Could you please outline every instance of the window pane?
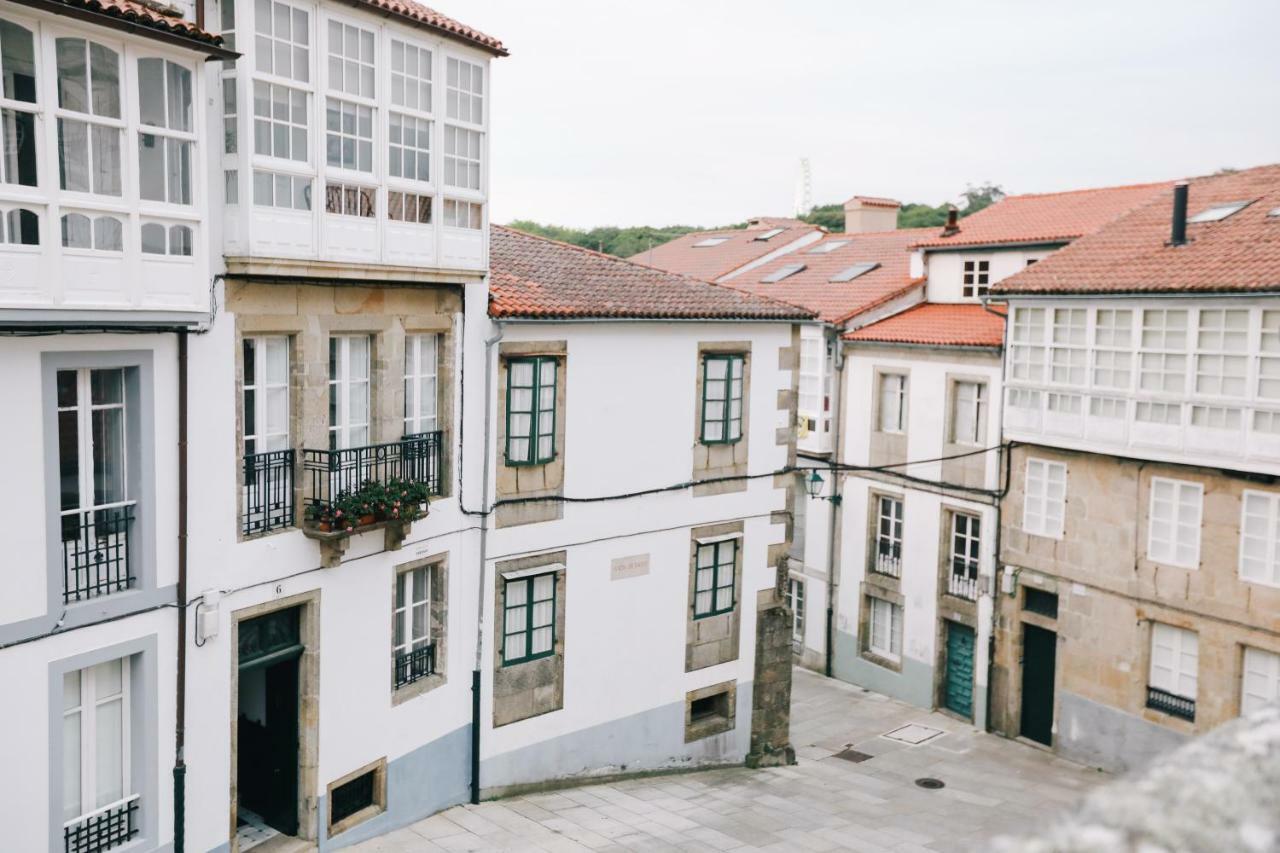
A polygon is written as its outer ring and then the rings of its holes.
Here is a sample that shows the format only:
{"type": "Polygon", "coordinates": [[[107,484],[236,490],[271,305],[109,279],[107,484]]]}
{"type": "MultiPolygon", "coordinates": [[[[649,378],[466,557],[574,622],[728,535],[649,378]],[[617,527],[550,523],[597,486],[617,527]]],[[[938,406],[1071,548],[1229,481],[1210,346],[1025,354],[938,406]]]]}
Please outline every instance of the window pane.
{"type": "Polygon", "coordinates": [[[88,70],[86,62],[86,44],[83,39],[71,38],[58,38],[56,42],[55,50],[58,73],[58,103],[61,108],[81,112],[88,112],[88,70]]]}
{"type": "Polygon", "coordinates": [[[146,223],[141,226],[141,244],[143,253],[154,254],[166,254],[166,235],[164,226],[156,223],[146,223]]]}
{"type": "Polygon", "coordinates": [[[64,717],[62,725],[63,731],[63,821],[74,819],[83,813],[81,798],[82,785],[81,770],[82,765],[81,746],[81,714],[77,712],[64,717]]]}
{"type": "Polygon", "coordinates": [[[162,127],[166,126],[164,87],[164,61],[157,58],[143,58],[138,61],[138,84],[140,107],[140,119],[142,123],[162,127]]]}
{"type": "Polygon", "coordinates": [[[97,770],[95,808],[117,801],[124,796],[123,763],[123,697],[97,706],[95,717],[97,733],[96,758],[97,770]]]}
{"type": "Polygon", "coordinates": [[[94,410],[92,415],[94,455],[93,465],[95,505],[99,506],[125,500],[124,411],[119,408],[94,410]]]}
{"type": "Polygon", "coordinates": [[[32,103],[36,102],[34,42],[32,33],[24,28],[5,20],[0,20],[0,95],[8,99],[32,103]]]}
{"type": "Polygon", "coordinates": [[[90,61],[92,81],[92,110],[95,115],[116,118],[120,118],[119,70],[118,53],[97,43],[90,43],[90,61]]]}

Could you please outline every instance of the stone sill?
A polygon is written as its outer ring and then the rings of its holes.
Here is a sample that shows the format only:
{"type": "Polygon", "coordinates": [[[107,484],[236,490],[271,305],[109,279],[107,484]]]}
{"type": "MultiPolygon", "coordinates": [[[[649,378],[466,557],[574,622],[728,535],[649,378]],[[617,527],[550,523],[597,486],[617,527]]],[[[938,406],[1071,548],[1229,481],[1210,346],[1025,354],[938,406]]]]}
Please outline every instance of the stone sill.
{"type": "Polygon", "coordinates": [[[323,531],[314,526],[304,525],[301,530],[307,538],[317,541],[320,547],[322,567],[333,568],[339,566],[353,536],[382,530],[384,535],[384,551],[396,551],[401,549],[412,525],[413,520],[388,520],[367,525],[359,526],[350,531],[323,531]]]}

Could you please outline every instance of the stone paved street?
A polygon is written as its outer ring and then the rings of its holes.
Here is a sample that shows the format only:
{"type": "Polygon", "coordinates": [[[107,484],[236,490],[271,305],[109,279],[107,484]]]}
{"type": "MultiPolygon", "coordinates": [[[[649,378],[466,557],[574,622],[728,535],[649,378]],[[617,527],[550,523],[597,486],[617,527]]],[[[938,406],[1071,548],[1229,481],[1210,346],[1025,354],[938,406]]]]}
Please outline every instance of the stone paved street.
{"type": "Polygon", "coordinates": [[[941,851],[982,850],[993,835],[1033,831],[1108,777],[1025,745],[979,732],[964,723],[797,669],[794,686],[792,731],[799,765],[759,771],[731,768],[595,785],[455,808],[354,848],[367,853],[406,853],[410,851],[633,851],[637,850],[746,851],[941,851]],[[910,723],[944,732],[915,746],[888,739],[883,735],[910,723]],[[930,791],[914,784],[922,776],[940,779],[946,787],[930,791]],[[849,747],[869,757],[855,763],[835,755],[849,747]]]}

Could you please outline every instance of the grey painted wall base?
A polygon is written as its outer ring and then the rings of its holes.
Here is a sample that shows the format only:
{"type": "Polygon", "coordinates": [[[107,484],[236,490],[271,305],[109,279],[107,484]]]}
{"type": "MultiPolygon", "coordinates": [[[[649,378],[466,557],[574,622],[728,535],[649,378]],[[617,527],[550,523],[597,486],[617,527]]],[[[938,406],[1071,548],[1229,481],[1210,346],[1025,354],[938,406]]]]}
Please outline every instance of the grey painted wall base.
{"type": "Polygon", "coordinates": [[[334,850],[360,842],[416,822],[446,808],[466,802],[469,798],[470,728],[467,724],[387,764],[387,807],[384,812],[330,839],[326,834],[328,822],[327,796],[320,795],[318,806],[319,850],[334,850]]]}
{"type": "Polygon", "coordinates": [[[934,708],[934,667],[903,656],[901,672],[896,672],[871,662],[861,657],[857,637],[844,632],[835,631],[833,676],[848,683],[907,702],[922,708],[930,709],[934,708]]]}
{"type": "Polygon", "coordinates": [[[484,759],[481,766],[482,797],[489,799],[534,786],[550,787],[565,781],[591,782],[606,776],[683,768],[699,768],[742,763],[748,750],[752,701],[752,682],[738,682],[736,696],[735,729],[689,743],[684,743],[686,704],[682,701],[611,721],[484,759]]]}
{"type": "Polygon", "coordinates": [[[1176,748],[1188,740],[1186,736],[1133,715],[1063,690],[1060,695],[1057,717],[1056,749],[1061,755],[1074,761],[1113,772],[1123,772],[1143,767],[1156,757],[1176,748]]]}

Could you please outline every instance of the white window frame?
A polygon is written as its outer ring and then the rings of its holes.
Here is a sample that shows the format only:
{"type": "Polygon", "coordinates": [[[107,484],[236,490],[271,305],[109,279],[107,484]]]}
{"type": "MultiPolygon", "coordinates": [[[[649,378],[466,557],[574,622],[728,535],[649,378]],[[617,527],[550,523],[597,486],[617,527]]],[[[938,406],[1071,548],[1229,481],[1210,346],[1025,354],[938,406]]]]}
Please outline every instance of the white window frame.
{"type": "Polygon", "coordinates": [[[991,258],[970,257],[962,259],[962,297],[968,299],[977,299],[988,294],[991,284],[991,258]]]}
{"type": "Polygon", "coordinates": [[[951,443],[973,446],[982,446],[985,442],[985,423],[987,403],[986,394],[987,383],[970,379],[958,379],[953,381],[951,422],[951,443]],[[962,433],[962,412],[967,412],[971,421],[964,425],[969,428],[962,433]]]}
{"type": "Polygon", "coordinates": [[[803,643],[805,636],[805,580],[792,577],[789,580],[787,594],[788,605],[793,613],[792,640],[803,643]]]}
{"type": "Polygon", "coordinates": [[[1026,466],[1022,528],[1025,533],[1056,539],[1063,539],[1065,528],[1066,492],[1068,471],[1064,463],[1031,457],[1027,459],[1026,466]],[[1061,490],[1061,497],[1054,497],[1054,490],[1061,490]],[[1033,481],[1037,487],[1033,492],[1033,481]]]}
{"type": "Polygon", "coordinates": [[[877,382],[877,431],[893,434],[905,434],[907,430],[907,398],[908,374],[894,371],[883,371],[878,373],[877,382]]]}
{"type": "Polygon", "coordinates": [[[1010,362],[1010,380],[1015,381],[1038,383],[1044,381],[1046,366],[1045,345],[1045,324],[1047,309],[1018,307],[1014,309],[1011,333],[1010,362]]]}
{"type": "Polygon", "coordinates": [[[1244,646],[1242,664],[1240,711],[1242,716],[1280,702],[1280,653],[1249,646],[1244,646]]]}
{"type": "Polygon", "coordinates": [[[404,434],[409,435],[435,431],[439,429],[439,371],[440,335],[436,333],[412,333],[405,336],[404,389],[405,399],[404,434]],[[422,394],[422,384],[429,381],[431,391],[429,395],[422,394]],[[430,352],[430,364],[424,368],[424,354],[430,352]]]}
{"type": "Polygon", "coordinates": [[[162,126],[142,123],[140,109],[137,136],[139,173],[138,188],[140,203],[144,206],[157,205],[191,209],[199,200],[197,194],[198,174],[203,167],[197,133],[197,102],[199,98],[197,75],[187,64],[175,62],[163,56],[145,55],[136,58],[131,64],[135,70],[136,82],[135,88],[141,99],[142,61],[160,61],[162,90],[164,94],[166,124],[162,126]],[[142,175],[146,171],[141,160],[144,136],[155,136],[162,144],[161,160],[164,164],[163,187],[164,199],[142,199],[142,175]],[[168,115],[169,70],[171,66],[187,73],[190,86],[191,101],[190,130],[174,127],[174,117],[168,115]],[[174,189],[169,182],[172,157],[185,146],[188,156],[188,170],[185,186],[179,185],[179,195],[185,192],[186,200],[174,199],[174,189]]]}
{"type": "Polygon", "coordinates": [[[883,494],[874,494],[876,502],[876,517],[875,536],[873,542],[876,571],[896,577],[900,577],[904,535],[904,500],[902,496],[883,494]],[[881,545],[887,545],[887,553],[882,549],[881,545]]]}
{"type": "Polygon", "coordinates": [[[902,625],[903,609],[891,601],[873,596],[868,596],[866,600],[869,608],[868,619],[868,636],[867,645],[868,651],[877,656],[895,662],[901,661],[902,625]]]}
{"type": "MultiPolygon", "coordinates": [[[[12,15],[6,8],[0,19],[28,33],[32,43],[36,97],[36,101],[25,101],[6,97],[0,85],[0,109],[33,116],[33,126],[36,137],[36,184],[23,184],[11,179],[3,159],[0,155],[0,189],[22,193],[36,191],[40,185],[43,172],[51,167],[45,160],[44,132],[41,128],[46,108],[45,101],[52,97],[55,104],[57,96],[56,73],[52,87],[44,79],[45,65],[43,55],[46,43],[40,28],[36,22],[12,15]]],[[[4,138],[0,135],[0,146],[4,138]]]]}
{"type": "Polygon", "coordinates": [[[1199,568],[1201,534],[1200,529],[1203,510],[1203,486],[1198,483],[1154,476],[1150,483],[1150,495],[1147,524],[1148,528],[1147,559],[1161,564],[1193,569],[1199,568]],[[1172,514],[1167,516],[1161,510],[1170,510],[1172,514]]]}
{"type": "Polygon", "coordinates": [[[445,197],[443,201],[441,218],[443,226],[465,230],[483,230],[484,212],[485,205],[481,202],[445,197]]]}
{"type": "Polygon", "coordinates": [[[1198,675],[1198,636],[1196,632],[1159,622],[1151,622],[1151,655],[1148,686],[1193,702],[1197,699],[1198,675]]]}
{"type": "Polygon", "coordinates": [[[1133,383],[1133,367],[1134,311],[1130,309],[1096,309],[1095,317],[1094,344],[1092,350],[1093,363],[1091,377],[1092,387],[1126,391],[1131,390],[1133,383]]]}
{"type": "Polygon", "coordinates": [[[432,602],[433,566],[427,565],[398,571],[396,575],[396,594],[393,606],[392,660],[394,665],[399,655],[411,653],[432,643],[432,619],[431,606],[432,602]],[[414,611],[424,611],[422,633],[415,633],[413,623],[414,611]],[[415,597],[415,578],[422,578],[422,598],[415,597]],[[396,643],[397,629],[401,642],[396,643]]]}
{"type": "Polygon", "coordinates": [[[445,62],[446,102],[445,114],[448,120],[479,128],[485,124],[485,86],[486,66],[448,55],[445,62]],[[464,85],[461,78],[464,66],[467,70],[468,82],[464,85]],[[479,114],[479,121],[474,117],[479,114]]]}
{"type": "Polygon", "coordinates": [[[329,430],[330,449],[341,449],[370,445],[372,436],[371,432],[372,336],[359,334],[330,336],[330,346],[335,347],[334,356],[336,375],[331,373],[328,378],[329,394],[337,394],[336,423],[331,419],[329,430]],[[351,342],[358,339],[365,340],[364,361],[364,376],[353,375],[352,366],[351,342]],[[361,387],[365,403],[365,420],[361,422],[351,421],[350,396],[361,387]]]}
{"type": "Polygon", "coordinates": [[[444,129],[442,185],[452,188],[479,193],[484,190],[484,157],[485,139],[482,131],[446,123],[444,129]]]}
{"type": "Polygon", "coordinates": [[[62,819],[64,828],[75,827],[96,814],[125,804],[139,796],[134,789],[131,761],[132,719],[132,694],[130,680],[131,658],[127,656],[63,674],[62,697],[62,717],[64,776],[62,819]],[[121,797],[101,803],[98,789],[98,746],[100,709],[108,704],[120,702],[121,797]],[[74,802],[67,801],[68,788],[73,784],[66,764],[71,761],[69,738],[73,718],[78,729],[76,750],[79,756],[79,814],[69,814],[74,802]],[[120,666],[120,693],[99,696],[98,685],[103,668],[118,662],[120,666]],[[67,681],[74,674],[78,681],[77,705],[69,706],[67,681]]]}
{"type": "Polygon", "coordinates": [[[313,10],[299,7],[279,0],[257,0],[254,12],[255,59],[253,72],[254,76],[294,85],[301,83],[309,87],[315,85],[311,73],[312,54],[315,48],[315,16],[313,10]],[[283,7],[289,11],[290,34],[288,38],[280,38],[275,31],[275,7],[283,7]],[[278,45],[285,45],[289,54],[290,74],[282,74],[276,67],[276,49],[278,45]],[[268,17],[271,27],[269,35],[262,30],[263,18],[260,7],[267,3],[270,13],[268,17]],[[306,34],[306,42],[297,41],[294,36],[298,28],[300,14],[306,34]],[[304,73],[301,77],[295,73],[298,66],[298,51],[304,52],[305,62],[302,66],[304,73]],[[271,69],[265,69],[260,64],[266,55],[271,57],[271,69]],[[270,46],[270,50],[263,51],[263,41],[270,46]]]}
{"type": "Polygon", "coordinates": [[[1242,581],[1280,588],[1280,494],[1246,489],[1242,494],[1238,573],[1242,581]],[[1261,553],[1259,557],[1246,554],[1250,541],[1259,542],[1261,553]]]}
{"type": "Polygon", "coordinates": [[[1052,384],[1085,387],[1088,383],[1088,308],[1054,308],[1052,314],[1052,324],[1049,364],[1049,380],[1052,384]]]}
{"type": "Polygon", "coordinates": [[[310,137],[311,96],[307,89],[262,79],[255,79],[251,81],[253,143],[251,151],[256,161],[271,162],[294,170],[310,163],[310,137]],[[277,128],[287,134],[287,157],[277,153],[275,139],[277,128]],[[259,127],[266,131],[267,153],[258,150],[259,127]],[[287,107],[288,116],[276,116],[277,94],[283,94],[281,105],[287,107]],[[258,109],[260,89],[265,95],[267,115],[259,115],[258,109]],[[301,152],[297,151],[298,135],[301,131],[301,152]],[[301,122],[295,113],[301,104],[301,122]]]}
{"type": "Polygon", "coordinates": [[[77,507],[61,511],[63,515],[132,504],[128,497],[130,493],[128,450],[129,446],[128,375],[124,368],[76,368],[56,371],[58,374],[74,373],[76,377],[76,404],[72,406],[57,406],[58,413],[75,411],[77,423],[77,463],[79,501],[77,507]],[[115,465],[124,495],[123,499],[99,505],[95,501],[94,493],[95,489],[94,474],[98,449],[94,441],[93,412],[116,409],[121,412],[121,457],[115,465]],[[99,373],[119,373],[121,388],[121,402],[97,404],[92,402],[92,374],[99,373]]]}
{"type": "Polygon", "coordinates": [[[252,441],[255,454],[288,449],[290,445],[290,428],[291,406],[290,395],[291,359],[289,337],[280,335],[247,336],[243,340],[242,349],[252,348],[254,352],[253,376],[245,370],[243,390],[246,401],[250,394],[254,397],[254,422],[250,424],[247,410],[244,414],[244,453],[249,456],[249,446],[252,441]],[[284,396],[283,423],[272,423],[269,399],[277,395],[284,396]],[[284,375],[282,381],[273,381],[270,376],[269,363],[273,353],[284,358],[284,375]]]}
{"type": "Polygon", "coordinates": [[[379,49],[379,32],[336,17],[329,17],[325,26],[326,36],[327,86],[330,92],[347,96],[366,102],[376,102],[378,86],[378,71],[377,56],[379,49]],[[347,55],[348,37],[352,32],[356,36],[356,55],[347,55]],[[348,76],[353,72],[357,75],[354,90],[349,84],[348,76]],[[334,43],[334,29],[338,30],[338,45],[334,43]],[[333,74],[335,62],[341,75],[333,74]],[[363,54],[367,46],[370,52],[368,58],[363,54]],[[342,79],[340,85],[336,82],[339,75],[342,79]]]}
{"type": "Polygon", "coordinates": [[[1280,308],[1261,311],[1261,327],[1256,384],[1254,389],[1259,400],[1280,401],[1280,308]]]}
{"type": "Polygon", "coordinates": [[[1137,386],[1139,393],[1146,395],[1184,395],[1188,387],[1189,342],[1191,314],[1188,309],[1143,309],[1142,314],[1142,326],[1139,336],[1139,350],[1137,386]],[[1171,325],[1171,318],[1181,318],[1181,326],[1171,325]]]}
{"type": "Polygon", "coordinates": [[[56,73],[53,80],[46,84],[54,119],[55,150],[58,155],[57,167],[61,173],[63,160],[62,145],[57,142],[62,122],[78,122],[86,125],[86,161],[90,188],[85,191],[59,187],[61,193],[80,198],[111,199],[122,200],[132,194],[126,182],[128,151],[126,145],[129,103],[126,51],[122,44],[89,36],[76,31],[56,31],[49,37],[56,59],[57,41],[65,39],[82,41],[85,45],[86,69],[86,98],[92,111],[92,80],[91,45],[96,44],[115,53],[117,68],[117,95],[121,113],[116,117],[64,108],[59,101],[59,84],[56,73]],[[94,178],[96,170],[95,147],[92,134],[95,127],[111,129],[115,132],[119,158],[115,169],[120,192],[101,192],[96,189],[94,178]]]}
{"type": "Polygon", "coordinates": [[[1198,313],[1194,367],[1194,381],[1192,387],[1197,398],[1205,396],[1238,400],[1249,397],[1248,379],[1251,322],[1250,309],[1202,309],[1198,313]]]}
{"type": "Polygon", "coordinates": [[[949,592],[976,600],[978,578],[982,561],[982,518],[978,514],[956,510],[950,512],[951,522],[948,570],[949,592]],[[957,563],[961,563],[962,572],[957,572],[957,563]]]}

